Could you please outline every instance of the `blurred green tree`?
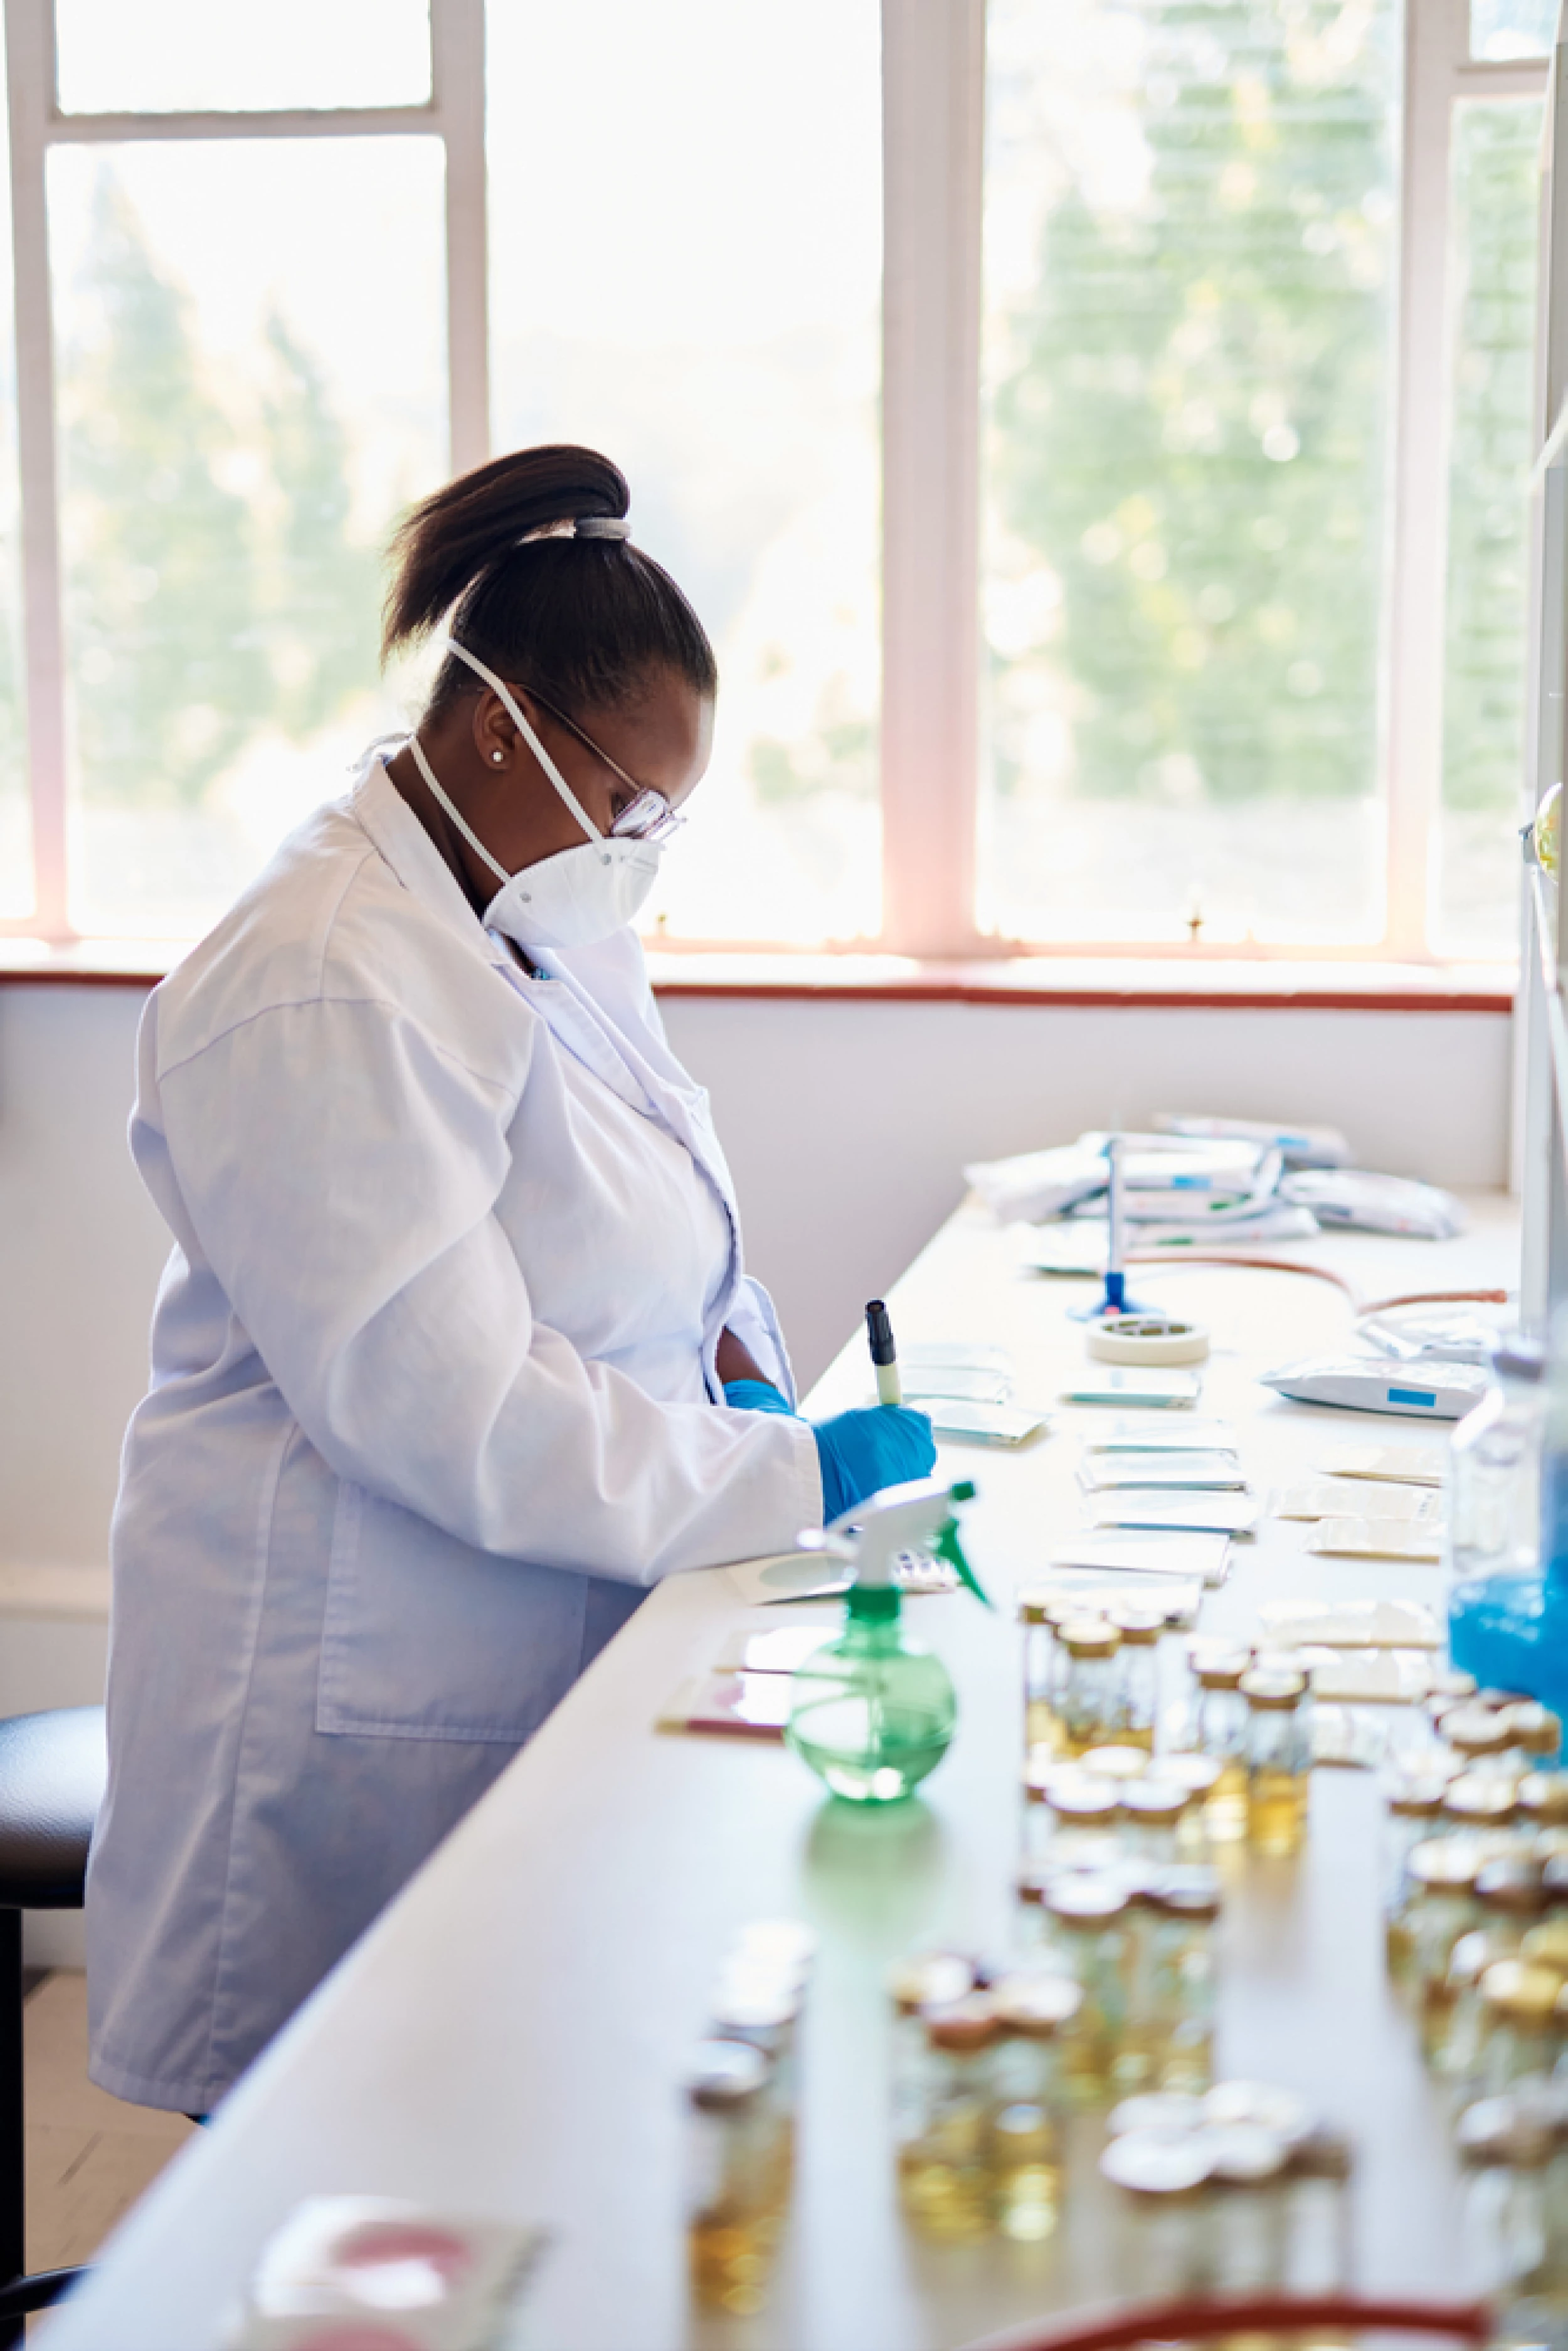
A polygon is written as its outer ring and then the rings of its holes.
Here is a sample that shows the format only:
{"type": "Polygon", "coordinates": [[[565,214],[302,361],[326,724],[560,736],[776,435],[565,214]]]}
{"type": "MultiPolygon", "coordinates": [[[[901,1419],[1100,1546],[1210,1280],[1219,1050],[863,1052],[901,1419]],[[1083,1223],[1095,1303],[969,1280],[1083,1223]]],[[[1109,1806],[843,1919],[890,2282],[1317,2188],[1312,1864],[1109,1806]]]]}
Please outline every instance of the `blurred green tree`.
{"type": "Polygon", "coordinates": [[[1019,558],[1044,562],[1061,583],[1061,628],[1049,649],[994,659],[998,784],[1005,790],[1026,771],[1030,674],[1045,663],[1070,680],[1075,789],[1090,795],[1237,799],[1273,794],[1360,795],[1376,777],[1392,236],[1390,127],[1397,79],[1396,12],[1383,0],[1131,0],[1142,56],[1137,112],[1148,163],[1143,191],[1130,205],[1096,209],[1074,181],[1045,215],[1034,286],[1007,322],[1008,357],[992,394],[989,463],[994,507],[1019,558]]]}
{"type": "Polygon", "coordinates": [[[145,803],[198,800],[246,740],[267,699],[266,661],[256,625],[256,538],[250,502],[220,477],[237,445],[227,418],[203,383],[186,294],[155,267],[137,215],[108,166],[95,183],[90,238],[78,297],[88,330],[63,371],[66,598],[72,658],[73,715],[87,794],[145,803]]]}

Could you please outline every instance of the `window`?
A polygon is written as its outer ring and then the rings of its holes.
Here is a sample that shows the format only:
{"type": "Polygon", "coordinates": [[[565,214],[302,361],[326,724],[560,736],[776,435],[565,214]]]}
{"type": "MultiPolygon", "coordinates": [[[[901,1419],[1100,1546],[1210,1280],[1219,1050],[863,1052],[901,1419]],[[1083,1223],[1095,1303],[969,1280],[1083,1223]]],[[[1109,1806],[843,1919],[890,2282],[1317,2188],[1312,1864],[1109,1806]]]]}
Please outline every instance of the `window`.
{"type": "Polygon", "coordinates": [[[420,677],[376,670],[381,549],[402,507],[489,449],[559,437],[602,445],[630,474],[637,538],[681,578],[714,633],[723,676],[714,768],[648,914],[660,944],[988,955],[1509,959],[1514,947],[1524,716],[1540,120],[1556,0],[280,0],[260,16],[193,0],[5,0],[10,146],[0,297],[0,932],[184,939],[204,928],[372,736],[406,723],[420,677]]]}

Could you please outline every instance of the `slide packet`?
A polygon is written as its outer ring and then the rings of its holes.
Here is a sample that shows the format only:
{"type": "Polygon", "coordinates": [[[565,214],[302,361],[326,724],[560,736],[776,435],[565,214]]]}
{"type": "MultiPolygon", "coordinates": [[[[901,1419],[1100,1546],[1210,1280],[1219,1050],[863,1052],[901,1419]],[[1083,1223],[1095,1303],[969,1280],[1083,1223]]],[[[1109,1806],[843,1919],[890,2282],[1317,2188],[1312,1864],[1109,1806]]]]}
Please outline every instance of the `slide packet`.
{"type": "Polygon", "coordinates": [[[1306,1542],[1307,1552],[1322,1555],[1436,1563],[1442,1558],[1443,1531],[1362,1517],[1336,1517],[1320,1520],[1306,1542]]]}
{"type": "Polygon", "coordinates": [[[1217,1420],[1172,1421],[1162,1415],[1124,1415],[1113,1419],[1106,1430],[1085,1437],[1084,1449],[1092,1453],[1217,1450],[1234,1453],[1237,1447],[1237,1434],[1231,1423],[1217,1420]]]}
{"type": "Polygon", "coordinates": [[[1090,1491],[1121,1488],[1190,1488],[1244,1490],[1247,1484],[1236,1456],[1228,1453],[1205,1451],[1189,1453],[1090,1454],[1079,1466],[1079,1481],[1090,1491]]]}
{"type": "Polygon", "coordinates": [[[1142,1369],[1087,1364],[1062,1391],[1062,1401],[1071,1404],[1126,1406],[1164,1410],[1188,1407],[1197,1402],[1201,1384],[1197,1374],[1177,1370],[1142,1369]]]}
{"type": "Polygon", "coordinates": [[[1232,1536],[1251,1536],[1255,1531],[1261,1509],[1257,1498],[1247,1492],[1191,1489],[1134,1489],[1095,1494],[1089,1504],[1095,1527],[1222,1533],[1232,1536]]]}
{"type": "Polygon", "coordinates": [[[1429,1447],[1350,1444],[1333,1447],[1319,1465],[1329,1474],[1380,1481],[1384,1480],[1437,1488],[1446,1482],[1447,1468],[1445,1454],[1429,1447]]]}
{"type": "Polygon", "coordinates": [[[708,1734],[780,1741],[790,1704],[791,1680],[786,1673],[715,1672],[693,1677],[682,1683],[658,1715],[655,1727],[663,1731],[708,1734]]]}
{"type": "Polygon", "coordinates": [[[1360,1480],[1325,1479],[1281,1490],[1273,1499],[1273,1514],[1281,1519],[1316,1520],[1343,1516],[1354,1516],[1427,1527],[1441,1527],[1444,1518],[1443,1498],[1437,1489],[1360,1480]]]}
{"type": "Polygon", "coordinates": [[[1379,1647],[1437,1649],[1443,1639],[1432,1610],[1423,1604],[1384,1600],[1348,1601],[1326,1604],[1309,1601],[1281,1601],[1263,1604],[1259,1614],[1269,1642],[1281,1646],[1379,1647]]]}
{"type": "Polygon", "coordinates": [[[1053,1546],[1051,1562],[1051,1574],[1064,1569],[1176,1576],[1197,1580],[1211,1587],[1222,1583],[1228,1572],[1229,1543],[1226,1535],[1208,1533],[1176,1534],[1141,1531],[1111,1532],[1090,1531],[1062,1538],[1053,1546]]]}

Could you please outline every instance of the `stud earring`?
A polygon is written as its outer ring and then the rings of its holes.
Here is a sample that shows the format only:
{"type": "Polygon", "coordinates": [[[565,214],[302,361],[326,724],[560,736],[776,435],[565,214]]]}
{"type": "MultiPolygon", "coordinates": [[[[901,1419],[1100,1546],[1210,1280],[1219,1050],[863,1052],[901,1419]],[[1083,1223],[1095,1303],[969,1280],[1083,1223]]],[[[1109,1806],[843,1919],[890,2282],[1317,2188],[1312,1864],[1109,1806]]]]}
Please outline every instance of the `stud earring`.
{"type": "Polygon", "coordinates": [[[505,754],[503,750],[497,748],[493,750],[491,756],[493,763],[498,765],[505,764],[505,754]]]}

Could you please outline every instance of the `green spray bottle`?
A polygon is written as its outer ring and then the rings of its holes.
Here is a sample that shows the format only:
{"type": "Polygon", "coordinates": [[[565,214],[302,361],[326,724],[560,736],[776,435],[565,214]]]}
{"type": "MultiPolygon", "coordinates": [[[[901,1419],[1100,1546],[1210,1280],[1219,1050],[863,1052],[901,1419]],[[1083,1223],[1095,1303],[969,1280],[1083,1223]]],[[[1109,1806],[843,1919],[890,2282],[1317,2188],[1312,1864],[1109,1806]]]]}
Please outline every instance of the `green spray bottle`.
{"type": "Polygon", "coordinates": [[[959,1545],[956,1507],[974,1498],[974,1484],[923,1480],[883,1489],[812,1538],[817,1546],[854,1564],[843,1634],[809,1656],[794,1674],[786,1740],[837,1795],[862,1803],[886,1803],[906,1797],[943,1758],[956,1726],[956,1705],[951,1679],[940,1660],[904,1636],[901,1593],[893,1579],[894,1563],[902,1552],[925,1552],[951,1562],[965,1585],[989,1607],[959,1545]]]}

